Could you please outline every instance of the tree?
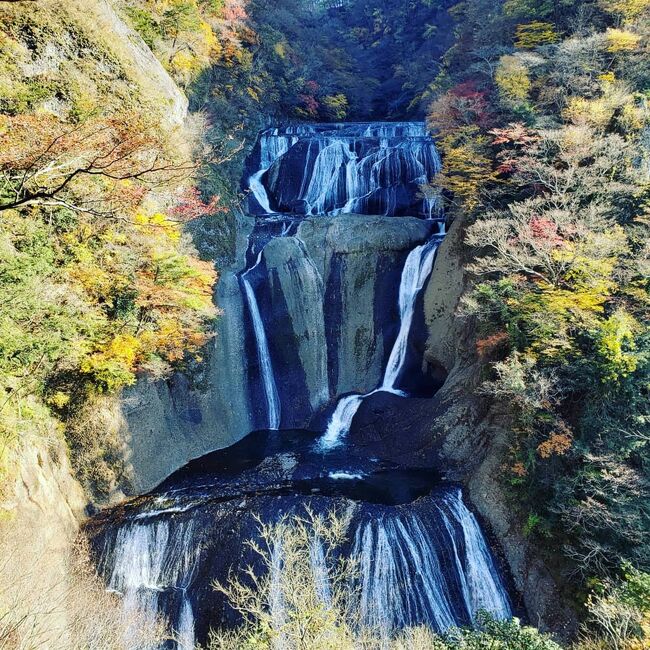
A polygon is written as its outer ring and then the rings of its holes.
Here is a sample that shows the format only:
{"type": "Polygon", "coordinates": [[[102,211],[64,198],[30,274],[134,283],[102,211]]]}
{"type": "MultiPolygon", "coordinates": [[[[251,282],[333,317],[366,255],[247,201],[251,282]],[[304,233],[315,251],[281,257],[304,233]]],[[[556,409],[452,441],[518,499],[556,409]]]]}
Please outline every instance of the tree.
{"type": "Polygon", "coordinates": [[[498,89],[500,98],[505,106],[512,111],[521,111],[527,108],[531,86],[531,82],[527,68],[523,61],[520,57],[512,55],[506,55],[501,58],[495,75],[495,82],[498,89]]]}
{"type": "Polygon", "coordinates": [[[540,46],[552,44],[558,41],[558,35],[552,23],[537,21],[518,25],[516,29],[515,40],[516,47],[523,49],[533,49],[540,46]]]}
{"type": "Polygon", "coordinates": [[[644,640],[649,639],[650,627],[650,575],[637,570],[628,563],[623,565],[623,578],[616,581],[606,581],[588,596],[587,607],[589,615],[586,634],[595,633],[597,639],[602,640],[608,648],[615,650],[633,650],[643,647],[644,640]]]}
{"type": "Polygon", "coordinates": [[[168,149],[168,142],[154,123],[148,123],[138,114],[127,114],[104,118],[92,118],[77,126],[66,124],[49,115],[24,115],[1,118],[0,126],[0,212],[29,205],[61,206],[80,211],[110,214],[138,201],[141,196],[124,190],[106,195],[104,182],[114,186],[129,181],[158,185],[188,178],[197,167],[189,160],[177,160],[168,149]],[[98,193],[105,194],[101,200],[98,193]]]}
{"type": "Polygon", "coordinates": [[[246,568],[243,578],[233,573],[226,584],[215,583],[214,588],[228,598],[232,607],[243,616],[243,626],[234,632],[214,631],[211,636],[210,648],[214,650],[234,650],[245,647],[272,648],[278,644],[296,650],[343,650],[351,647],[353,635],[349,618],[351,594],[347,587],[355,571],[355,563],[341,556],[340,550],[345,538],[348,521],[333,512],[326,515],[316,515],[308,508],[304,516],[282,517],[277,524],[259,524],[260,543],[252,540],[248,543],[260,560],[261,566],[246,568]],[[315,564],[313,557],[319,558],[315,564]]]}
{"type": "Polygon", "coordinates": [[[616,15],[626,21],[634,20],[650,10],[650,0],[599,0],[599,5],[606,11],[616,15]]]}

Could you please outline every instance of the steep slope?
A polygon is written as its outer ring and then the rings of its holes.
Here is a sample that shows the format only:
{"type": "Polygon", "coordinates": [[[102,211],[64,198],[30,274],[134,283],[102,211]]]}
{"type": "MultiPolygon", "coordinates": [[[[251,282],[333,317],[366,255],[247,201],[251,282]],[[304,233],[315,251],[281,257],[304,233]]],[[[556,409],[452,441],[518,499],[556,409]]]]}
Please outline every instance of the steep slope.
{"type": "Polygon", "coordinates": [[[577,619],[565,598],[567,586],[547,565],[548,555],[524,533],[525,517],[513,507],[501,483],[507,456],[508,418],[490,404],[489,396],[481,393],[481,363],[474,351],[476,321],[458,317],[461,299],[472,279],[463,271],[470,254],[464,243],[467,221],[458,217],[454,222],[439,251],[435,271],[426,289],[424,306],[429,337],[424,361],[432,367],[443,367],[448,374],[445,383],[433,399],[420,399],[407,404],[398,399],[370,401],[360,410],[358,422],[352,432],[353,441],[368,454],[422,467],[434,465],[440,468],[445,477],[466,486],[468,496],[495,540],[529,617],[533,618],[540,629],[554,633],[558,639],[571,639],[577,631],[577,619]]]}
{"type": "MultiPolygon", "coordinates": [[[[133,261],[144,263],[152,254],[177,255],[192,265],[192,248],[142,231],[149,215],[171,204],[164,191],[175,192],[173,184],[141,204],[147,188],[138,186],[139,164],[155,152],[163,159],[163,140],[191,142],[185,127],[189,101],[140,37],[125,22],[108,0],[59,2],[45,0],[37,3],[1,3],[0,134],[2,141],[2,310],[2,383],[0,490],[1,581],[12,588],[0,592],[0,638],[29,647],[77,647],[94,637],[107,645],[122,634],[113,598],[107,595],[85,563],[85,549],[75,549],[79,524],[86,517],[90,489],[112,490],[120,479],[121,441],[111,420],[109,393],[131,381],[142,346],[124,335],[129,319],[115,309],[125,277],[136,284],[145,278],[133,261]],[[103,183],[79,182],[86,159],[103,183]],[[133,207],[142,209],[139,225],[131,224],[133,207]],[[111,173],[126,180],[113,183],[111,173]],[[82,418],[84,408],[94,420],[82,418]],[[22,187],[16,180],[24,172],[22,187]]],[[[189,147],[178,146],[178,156],[191,155],[189,147]]],[[[210,279],[205,289],[209,300],[210,279]]]]}

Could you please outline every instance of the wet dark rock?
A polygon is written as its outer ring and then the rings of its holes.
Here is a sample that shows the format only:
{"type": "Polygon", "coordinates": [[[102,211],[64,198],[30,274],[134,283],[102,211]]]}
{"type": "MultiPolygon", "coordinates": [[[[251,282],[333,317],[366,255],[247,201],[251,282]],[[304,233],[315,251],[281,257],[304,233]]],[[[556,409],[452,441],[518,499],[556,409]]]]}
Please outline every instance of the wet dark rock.
{"type": "MultiPolygon", "coordinates": [[[[334,511],[350,516],[348,541],[340,551],[359,555],[361,562],[404,562],[411,574],[408,587],[400,582],[392,587],[413,603],[402,612],[385,611],[384,617],[408,616],[403,622],[437,624],[435,584],[443,588],[457,624],[469,624],[470,619],[458,571],[469,571],[468,561],[488,562],[479,570],[494,572],[484,578],[499,581],[497,570],[485,546],[483,558],[474,558],[464,534],[480,534],[474,519],[463,505],[458,487],[441,483],[436,471],[403,467],[365,457],[358,457],[346,449],[324,456],[314,447],[315,435],[304,432],[257,432],[231,448],[192,462],[150,494],[102,513],[86,526],[98,566],[109,583],[119,590],[122,572],[135,553],[144,564],[144,578],[150,573],[158,606],[178,626],[184,609],[190,603],[197,641],[205,642],[210,628],[235,626],[239,619],[222,595],[213,590],[214,581],[225,582],[233,571],[239,575],[248,565],[263,571],[258,558],[245,543],[258,537],[258,521],[275,522],[285,513],[305,514],[305,507],[316,514],[334,511]],[[391,535],[393,547],[375,558],[375,545],[382,544],[380,535],[391,535]],[[437,555],[435,575],[428,576],[420,562],[432,561],[437,555]]],[[[364,589],[381,588],[373,583],[365,584],[364,589]]],[[[470,542],[485,545],[480,537],[470,542]]]]}

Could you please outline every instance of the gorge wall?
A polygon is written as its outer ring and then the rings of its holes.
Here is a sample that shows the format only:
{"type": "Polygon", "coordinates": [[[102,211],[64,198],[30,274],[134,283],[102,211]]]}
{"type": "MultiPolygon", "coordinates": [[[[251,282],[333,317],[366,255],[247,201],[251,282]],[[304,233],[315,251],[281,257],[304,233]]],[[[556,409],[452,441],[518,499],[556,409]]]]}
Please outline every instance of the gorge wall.
{"type": "Polygon", "coordinates": [[[464,244],[465,220],[462,216],[454,221],[439,251],[435,269],[425,293],[424,305],[428,334],[425,361],[432,366],[442,365],[448,374],[446,381],[433,398],[404,402],[398,399],[368,401],[360,410],[359,419],[351,434],[356,444],[370,454],[390,454],[401,462],[422,466],[437,465],[448,479],[461,482],[466,488],[469,499],[491,532],[508,567],[517,591],[522,597],[525,610],[539,628],[553,633],[560,639],[570,640],[577,631],[577,617],[563,597],[564,589],[561,579],[550,571],[538,547],[523,533],[524,523],[504,490],[501,478],[509,454],[504,421],[485,396],[480,394],[481,365],[474,349],[474,320],[458,316],[462,296],[467,280],[463,266],[470,252],[464,244]],[[395,430],[401,431],[396,439],[395,430]]]}
{"type": "MultiPolygon", "coordinates": [[[[362,133],[348,124],[285,131],[281,144],[272,150],[266,133],[251,157],[271,209],[291,212],[292,219],[269,219],[261,226],[254,217],[239,217],[234,264],[223,270],[214,301],[223,311],[202,365],[187,374],[178,373],[163,382],[143,379],[124,393],[115,421],[121,421],[131,481],[124,491],[135,496],[148,492],[188,462],[239,441],[250,432],[268,428],[268,398],[251,309],[242,286],[243,275],[253,290],[264,322],[281,412],[275,428],[323,430],[339,398],[353,394],[368,394],[380,385],[400,324],[399,279],[410,252],[440,231],[435,204],[417,192],[439,162],[421,125],[367,125],[362,133]],[[311,145],[292,141],[307,134],[313,136],[311,145]]],[[[463,286],[462,221],[457,221],[436,254],[435,271],[418,299],[407,369],[417,396],[406,404],[396,395],[374,395],[363,401],[349,433],[351,442],[366,454],[416,467],[437,467],[449,479],[466,485],[470,499],[493,532],[519,591],[525,595],[527,609],[552,630],[573,625],[560,614],[556,586],[509,511],[496,479],[502,455],[498,424],[474,392],[478,381],[467,324],[453,317],[463,286]]],[[[51,580],[64,585],[65,559],[84,513],[85,497],[71,473],[62,443],[24,458],[11,509],[16,527],[39,537],[33,548],[56,559],[51,580]],[[41,545],[44,518],[49,524],[41,545]]],[[[154,103],[162,105],[169,124],[177,128],[186,116],[187,100],[142,42],[103,0],[97,4],[97,30],[119,34],[120,53],[134,72],[133,82],[150,86],[154,103]]],[[[283,475],[298,483],[320,477],[300,475],[284,454],[277,453],[266,466],[272,488],[283,475]]],[[[472,615],[463,594],[455,592],[452,606],[461,621],[472,615]]],[[[248,511],[270,509],[275,497],[268,485],[269,497],[245,503],[248,511]]],[[[416,515],[430,516],[440,529],[437,507],[426,501],[416,515]]],[[[252,215],[265,211],[254,191],[248,208],[252,215]]],[[[252,530],[252,521],[241,515],[240,538],[252,530]]],[[[371,508],[358,517],[358,531],[369,525],[371,508]]],[[[1,541],[18,546],[23,540],[7,535],[1,541]]],[[[358,498],[337,495],[346,507],[358,498]]],[[[471,521],[469,509],[458,520],[471,521]]],[[[493,571],[485,559],[483,571],[493,571]]],[[[376,548],[367,553],[370,562],[376,548]]]]}
{"type": "MultiPolygon", "coordinates": [[[[100,616],[109,612],[96,610],[85,599],[93,598],[100,604],[105,594],[91,573],[80,576],[77,563],[85,557],[82,543],[78,558],[75,550],[79,542],[79,527],[88,515],[89,499],[73,470],[61,422],[49,416],[38,400],[27,396],[22,420],[13,421],[16,431],[2,432],[18,436],[17,450],[3,440],[3,461],[9,470],[3,474],[0,489],[0,571],[3,587],[0,591],[0,611],[2,615],[2,647],[27,647],[71,648],[82,642],[82,627],[101,628],[100,616]]],[[[13,45],[19,55],[10,62],[19,69],[13,72],[11,81],[19,87],[37,86],[41,80],[48,90],[61,82],[90,98],[101,100],[103,108],[122,110],[131,99],[160,118],[161,128],[181,132],[187,116],[188,100],[140,36],[123,19],[116,4],[107,0],[73,0],[63,3],[53,0],[43,0],[38,3],[2,3],[0,14],[5,42],[13,45]],[[4,32],[7,25],[20,34],[14,40],[4,32]]],[[[72,107],[71,93],[50,100],[45,92],[40,114],[63,120],[72,107]]],[[[12,85],[7,86],[7,71],[3,66],[3,119],[6,115],[6,103],[12,95],[12,85]]]]}

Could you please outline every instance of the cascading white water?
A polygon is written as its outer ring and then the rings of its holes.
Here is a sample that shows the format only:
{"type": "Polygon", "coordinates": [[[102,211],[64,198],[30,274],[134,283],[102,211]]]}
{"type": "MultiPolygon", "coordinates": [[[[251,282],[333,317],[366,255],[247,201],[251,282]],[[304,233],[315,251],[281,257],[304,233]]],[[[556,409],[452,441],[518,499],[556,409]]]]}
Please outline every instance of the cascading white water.
{"type": "Polygon", "coordinates": [[[351,395],[343,398],[339,401],[335,410],[329,421],[327,429],[324,435],[319,441],[319,447],[323,450],[330,450],[341,445],[345,436],[349,433],[353,419],[363,401],[363,399],[369,395],[351,395]]]}
{"type": "MultiPolygon", "coordinates": [[[[419,514],[398,509],[388,509],[371,518],[353,522],[349,534],[353,541],[351,553],[353,571],[348,587],[349,609],[356,615],[352,625],[360,624],[384,635],[390,635],[396,629],[425,625],[442,632],[459,625],[472,623],[479,611],[486,611],[499,620],[512,616],[509,599],[476,518],[464,505],[461,489],[451,489],[440,494],[440,502],[429,512],[419,514]]],[[[331,570],[320,539],[315,535],[310,542],[309,566],[315,598],[327,608],[332,604],[331,570]]],[[[272,549],[270,572],[271,596],[271,616],[275,630],[281,630],[287,616],[282,590],[292,587],[283,582],[283,550],[279,540],[275,540],[272,549]]]]}
{"type": "Polygon", "coordinates": [[[367,212],[365,205],[368,199],[383,191],[384,195],[381,213],[387,215],[394,214],[397,198],[394,190],[404,184],[425,185],[440,166],[433,153],[435,149],[431,143],[410,142],[396,144],[388,139],[380,139],[377,150],[362,156],[356,153],[357,140],[327,138],[322,141],[314,158],[312,174],[307,192],[297,198],[306,202],[306,213],[314,215],[329,213],[338,214],[361,213],[367,212]]]}
{"type": "Polygon", "coordinates": [[[417,298],[431,274],[437,251],[440,242],[434,242],[417,247],[409,255],[406,261],[401,280],[399,293],[400,329],[387,364],[381,389],[385,391],[392,391],[396,389],[396,385],[405,363],[409,336],[412,326],[417,298]]]}
{"type": "MultiPolygon", "coordinates": [[[[265,130],[259,137],[260,169],[249,178],[249,186],[259,205],[265,213],[273,212],[264,176],[276,164],[282,164],[273,177],[282,184],[287,176],[296,184],[294,201],[305,206],[304,214],[368,213],[370,208],[378,208],[385,215],[395,214],[400,200],[426,185],[440,168],[440,159],[434,142],[423,123],[395,123],[351,124],[307,124],[265,130]],[[302,165],[294,170],[290,161],[285,171],[285,157],[295,150],[302,165]]],[[[247,278],[251,270],[242,274],[242,284],[253,322],[269,418],[269,428],[276,429],[280,426],[280,401],[269,352],[268,341],[253,288],[247,278]]],[[[409,298],[407,307],[415,304],[416,292],[404,283],[414,278],[403,277],[400,292],[400,331],[389,361],[381,390],[402,394],[396,387],[398,376],[404,363],[413,312],[404,307],[402,294],[406,292],[409,298]]],[[[352,395],[341,400],[330,421],[320,445],[325,449],[337,446],[345,436],[362,401],[361,396],[352,395]]],[[[417,262],[423,271],[436,254],[431,247],[417,249],[407,259],[405,274],[417,262]],[[426,250],[427,256],[419,257],[426,250]]],[[[426,190],[421,204],[424,216],[431,217],[435,200],[427,197],[426,190]]],[[[323,394],[326,399],[327,387],[324,381],[323,394]]]]}
{"type": "Polygon", "coordinates": [[[249,187],[255,198],[263,210],[265,212],[270,214],[272,211],[267,193],[261,179],[267,171],[267,169],[263,169],[249,177],[249,187]]]}
{"type": "MultiPolygon", "coordinates": [[[[283,590],[283,575],[282,573],[284,564],[283,557],[283,548],[280,539],[275,539],[271,551],[270,577],[269,590],[269,607],[271,616],[272,624],[275,630],[281,630],[286,621],[286,608],[283,590]]],[[[284,647],[284,639],[281,635],[276,646],[284,647]]]]}
{"type": "Polygon", "coordinates": [[[150,523],[131,523],[120,527],[112,544],[106,548],[101,562],[108,570],[108,588],[122,596],[127,629],[127,645],[133,650],[137,650],[141,647],[150,650],[150,645],[141,646],[138,640],[142,638],[142,626],[148,626],[153,630],[160,616],[170,615],[168,597],[179,610],[177,628],[175,632],[177,650],[193,650],[195,646],[194,637],[194,618],[191,604],[187,596],[187,590],[193,578],[197,552],[192,523],[182,524],[172,530],[169,520],[160,520],[150,523]],[[180,597],[180,604],[175,601],[180,597]]]}
{"type": "Polygon", "coordinates": [[[281,407],[273,370],[268,341],[256,296],[252,286],[247,276],[260,264],[262,257],[261,251],[254,267],[240,276],[252,320],[257,346],[257,351],[267,405],[268,421],[268,429],[273,430],[279,430],[281,418],[281,407]]]}
{"type": "Polygon", "coordinates": [[[262,133],[260,137],[260,170],[258,171],[249,178],[249,188],[260,206],[265,213],[269,214],[273,213],[265,186],[262,182],[262,179],[274,162],[287,152],[297,141],[297,137],[289,134],[280,134],[277,128],[262,133]]]}
{"type": "Polygon", "coordinates": [[[440,241],[433,241],[417,247],[408,255],[402,274],[399,293],[400,328],[388,361],[381,386],[370,393],[363,395],[349,395],[340,400],[328,424],[327,430],[318,443],[321,450],[326,451],[339,447],[349,432],[354,418],[364,400],[378,392],[387,392],[399,395],[405,394],[397,388],[397,383],[405,362],[409,335],[411,331],[417,298],[431,274],[440,241]]]}
{"type": "Polygon", "coordinates": [[[196,644],[195,635],[195,623],[194,616],[191,604],[185,593],[179,618],[177,634],[177,643],[180,650],[193,650],[196,644]]]}
{"type": "Polygon", "coordinates": [[[416,514],[398,514],[368,521],[357,530],[353,552],[358,561],[361,616],[363,624],[387,632],[398,628],[427,624],[443,631],[474,618],[479,610],[487,611],[498,619],[508,619],[512,613],[507,593],[497,571],[486,541],[474,516],[464,504],[460,489],[444,495],[439,509],[442,525],[433,514],[425,520],[416,514]],[[448,562],[453,554],[454,563],[448,562]],[[459,540],[458,530],[463,530],[459,540]]]}
{"type": "Polygon", "coordinates": [[[463,501],[461,491],[457,490],[446,496],[438,506],[443,518],[450,539],[456,554],[456,560],[459,565],[459,573],[463,578],[463,594],[467,610],[472,620],[481,609],[487,611],[500,619],[510,618],[512,612],[509,599],[494,562],[487,543],[476,518],[468,509],[463,501]],[[465,551],[464,572],[456,548],[457,533],[453,523],[460,524],[465,551]]]}
{"type": "Polygon", "coordinates": [[[353,553],[358,559],[360,570],[360,612],[362,623],[366,626],[388,632],[395,628],[412,626],[429,622],[439,630],[445,630],[455,625],[454,609],[447,594],[447,587],[437,551],[417,514],[387,518],[368,522],[357,531],[353,553]]]}
{"type": "MultiPolygon", "coordinates": [[[[305,125],[265,131],[260,138],[261,162],[259,171],[251,177],[249,184],[253,193],[264,212],[271,212],[269,192],[281,205],[289,192],[291,206],[284,210],[312,215],[360,213],[394,215],[399,204],[409,192],[415,194],[420,187],[425,188],[439,170],[441,165],[438,152],[423,123],[351,124],[341,125],[305,125]],[[274,164],[287,155],[294,155],[293,165],[296,170],[290,174],[290,180],[276,178],[265,185],[264,177],[274,164]],[[293,149],[298,142],[303,149],[293,149]]],[[[424,216],[432,217],[437,201],[424,196],[417,210],[424,216]]]]}
{"type": "Polygon", "coordinates": [[[310,545],[310,559],[316,592],[319,599],[326,607],[331,607],[332,603],[332,591],[329,576],[329,570],[322,541],[316,534],[312,539],[310,545]]]}

